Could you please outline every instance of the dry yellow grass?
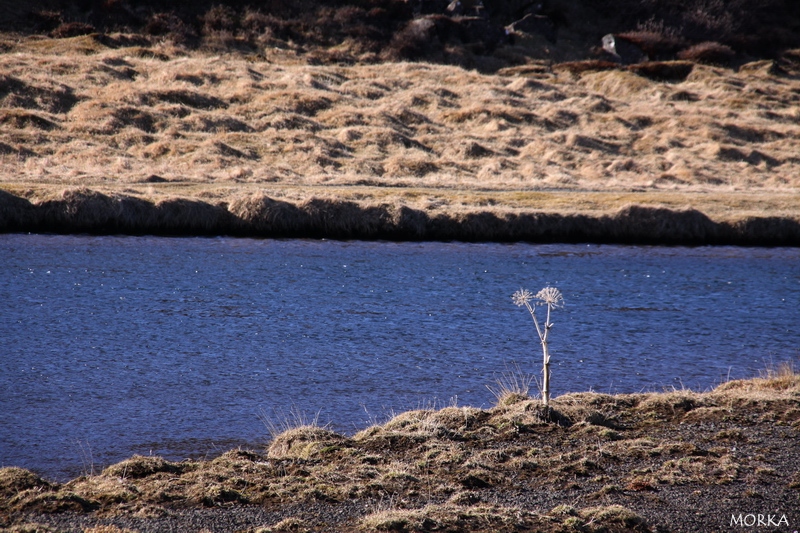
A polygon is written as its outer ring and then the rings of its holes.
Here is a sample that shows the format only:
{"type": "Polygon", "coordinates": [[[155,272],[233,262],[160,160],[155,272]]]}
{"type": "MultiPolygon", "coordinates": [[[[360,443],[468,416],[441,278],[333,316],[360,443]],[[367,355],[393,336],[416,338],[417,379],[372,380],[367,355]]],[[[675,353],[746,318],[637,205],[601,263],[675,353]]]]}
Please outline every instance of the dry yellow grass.
{"type": "Polygon", "coordinates": [[[628,205],[698,209],[717,222],[771,216],[800,220],[800,175],[799,78],[777,72],[765,61],[746,65],[737,71],[695,64],[684,81],[663,82],[620,69],[573,72],[541,66],[486,75],[449,66],[405,63],[346,66],[314,66],[281,57],[187,54],[169,46],[108,48],[92,35],[65,39],[30,39],[6,44],[8,51],[0,55],[0,189],[41,202],[69,188],[87,187],[108,195],[125,195],[154,202],[179,198],[229,204],[254,193],[298,205],[313,198],[354,201],[360,205],[406,206],[432,215],[487,212],[499,215],[533,212],[608,214],[628,205]]]}

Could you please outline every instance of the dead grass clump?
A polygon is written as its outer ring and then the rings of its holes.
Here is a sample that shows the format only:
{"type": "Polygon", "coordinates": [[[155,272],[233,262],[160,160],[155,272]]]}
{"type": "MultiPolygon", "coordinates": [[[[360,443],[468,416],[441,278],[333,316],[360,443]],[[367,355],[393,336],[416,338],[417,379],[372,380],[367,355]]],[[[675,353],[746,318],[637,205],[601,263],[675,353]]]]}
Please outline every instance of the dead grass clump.
{"type": "Polygon", "coordinates": [[[58,124],[51,120],[37,114],[18,109],[13,109],[0,112],[0,125],[16,129],[24,129],[29,127],[35,129],[46,131],[52,130],[58,127],[58,124]]]}
{"type": "Polygon", "coordinates": [[[283,519],[276,523],[270,526],[255,529],[252,533],[309,533],[314,530],[306,521],[297,518],[291,517],[283,519]]]}
{"type": "Polygon", "coordinates": [[[32,84],[10,75],[0,73],[0,106],[7,108],[35,109],[55,113],[66,113],[76,105],[79,100],[72,88],[61,84],[51,83],[46,85],[32,84]]]}
{"type": "MultiPolygon", "coordinates": [[[[36,217],[33,206],[30,201],[0,189],[0,231],[8,232],[24,230],[25,227],[31,228],[36,226],[36,217]]],[[[3,153],[3,143],[0,143],[0,153],[3,153]]]]}
{"type": "Polygon", "coordinates": [[[675,83],[685,81],[694,68],[694,64],[689,61],[652,61],[627,66],[627,70],[649,79],[657,81],[671,82],[675,83]]]}
{"type": "Polygon", "coordinates": [[[170,198],[156,202],[154,216],[155,220],[143,226],[139,231],[152,231],[157,233],[176,234],[196,234],[200,235],[217,234],[223,234],[230,230],[233,224],[233,220],[225,205],[211,204],[203,201],[180,198],[170,198]]]}
{"type": "Polygon", "coordinates": [[[218,32],[233,32],[236,28],[238,24],[238,16],[235,10],[229,6],[220,4],[212,7],[201,16],[201,20],[203,24],[203,32],[207,34],[218,32]]]}
{"type": "Polygon", "coordinates": [[[142,456],[136,455],[131,458],[110,466],[103,470],[102,475],[107,477],[128,478],[143,478],[161,472],[176,474],[182,473],[185,469],[186,465],[167,461],[160,457],[152,456],[142,456]]]}
{"type": "Polygon", "coordinates": [[[512,404],[499,404],[488,411],[491,416],[487,421],[487,425],[500,431],[515,433],[531,431],[536,427],[553,423],[558,424],[562,421],[558,410],[544,406],[539,400],[526,399],[512,404]]]}
{"type": "Polygon", "coordinates": [[[54,230],[64,230],[70,228],[80,231],[99,231],[110,228],[114,225],[119,206],[113,198],[104,194],[84,188],[64,190],[58,199],[44,201],[37,206],[42,212],[43,223],[48,226],[52,225],[54,230]]]}
{"type": "Polygon", "coordinates": [[[144,92],[138,95],[139,100],[143,105],[155,106],[161,103],[169,103],[183,105],[191,108],[200,109],[216,109],[229,107],[227,103],[214,96],[184,89],[170,89],[168,90],[144,92]]]}
{"type": "Polygon", "coordinates": [[[636,411],[645,417],[660,420],[671,420],[677,418],[681,418],[690,411],[701,405],[701,398],[698,394],[691,391],[676,391],[674,392],[656,393],[646,394],[636,407],[636,411]]]}
{"type": "Polygon", "coordinates": [[[748,217],[732,223],[731,228],[736,237],[736,242],[746,245],[770,246],[793,245],[800,241],[800,220],[796,219],[780,217],[748,217]]]}
{"type": "Polygon", "coordinates": [[[736,54],[729,46],[721,44],[717,42],[703,42],[692,46],[678,53],[678,57],[683,60],[712,65],[729,66],[733,61],[736,54]]]}
{"type": "Polygon", "coordinates": [[[90,527],[83,530],[83,533],[134,533],[134,531],[126,528],[121,528],[117,526],[113,525],[100,525],[98,526],[90,527]]]}
{"type": "Polygon", "coordinates": [[[122,128],[129,126],[137,128],[148,133],[156,133],[160,128],[156,118],[153,114],[138,108],[125,106],[113,110],[111,113],[111,120],[108,128],[112,131],[117,131],[122,128]]]}
{"type": "Polygon", "coordinates": [[[672,59],[677,52],[686,46],[686,41],[682,38],[672,33],[663,31],[655,31],[643,29],[634,31],[623,32],[614,35],[622,40],[634,44],[646,54],[650,61],[662,61],[672,59]]]}
{"type": "Polygon", "coordinates": [[[656,242],[663,243],[676,242],[701,244],[710,242],[714,242],[719,232],[718,226],[706,215],[694,209],[676,210],[656,207],[635,205],[629,205],[621,208],[610,221],[612,231],[618,238],[632,242],[656,242]]]}
{"type": "Polygon", "coordinates": [[[492,532],[510,532],[524,530],[547,531],[581,531],[589,533],[620,533],[625,532],[648,533],[652,530],[641,516],[626,508],[616,505],[579,510],[566,506],[560,506],[545,514],[536,514],[519,508],[494,506],[484,504],[470,505],[450,504],[429,505],[420,509],[389,509],[377,511],[362,518],[359,525],[362,530],[373,531],[442,531],[446,532],[469,531],[477,533],[492,532]]]}
{"type": "Polygon", "coordinates": [[[4,467],[0,469],[0,498],[4,500],[9,500],[24,491],[48,489],[52,488],[51,484],[38,476],[31,471],[16,467],[4,467]]]}
{"type": "Polygon", "coordinates": [[[743,393],[754,392],[785,391],[790,391],[796,389],[800,389],[800,373],[797,372],[792,362],[785,362],[776,366],[769,366],[766,370],[762,371],[760,377],[744,380],[736,380],[727,382],[720,385],[714,389],[713,393],[739,392],[743,393]]]}
{"type": "Polygon", "coordinates": [[[329,430],[316,426],[300,426],[286,431],[274,437],[267,450],[267,454],[270,458],[279,459],[308,459],[346,445],[349,439],[329,430]]]}
{"type": "Polygon", "coordinates": [[[695,456],[690,455],[675,459],[671,459],[664,462],[655,474],[659,482],[674,485],[680,485],[696,483],[705,485],[724,484],[733,482],[739,474],[739,465],[729,456],[718,457],[713,455],[695,456]]]}
{"type": "Polygon", "coordinates": [[[0,508],[10,510],[14,512],[22,512],[28,510],[33,510],[38,513],[60,513],[69,512],[84,513],[94,511],[100,507],[101,503],[66,489],[57,492],[32,490],[24,491],[6,501],[0,500],[0,508]]]}
{"type": "Polygon", "coordinates": [[[300,210],[304,213],[307,219],[305,232],[313,236],[339,238],[374,238],[386,233],[389,220],[389,214],[385,207],[378,206],[366,207],[354,202],[312,198],[299,206],[300,210]]]}
{"type": "Polygon", "coordinates": [[[627,70],[621,69],[588,72],[584,73],[579,80],[581,84],[591,90],[615,99],[628,99],[641,98],[642,93],[646,94],[653,89],[655,84],[650,80],[627,70]]]}
{"type": "Polygon", "coordinates": [[[71,22],[62,23],[51,32],[51,36],[58,39],[76,37],[91,34],[96,32],[96,28],[90,24],[75,21],[71,22]]]}
{"type": "Polygon", "coordinates": [[[447,427],[434,415],[436,411],[428,410],[412,410],[400,414],[394,417],[381,427],[382,431],[389,434],[399,434],[421,438],[432,437],[444,437],[449,433],[447,427]]]}
{"type": "Polygon", "coordinates": [[[235,218],[240,228],[245,228],[260,234],[280,236],[300,235],[306,225],[306,218],[303,212],[294,204],[283,201],[275,200],[261,193],[255,193],[251,195],[235,198],[228,206],[229,211],[235,218]]]}
{"type": "Polygon", "coordinates": [[[387,176],[397,178],[403,178],[408,177],[421,178],[429,174],[437,172],[440,169],[437,163],[426,158],[412,158],[400,156],[394,156],[387,159],[383,167],[387,176]]]}
{"type": "Polygon", "coordinates": [[[165,37],[173,42],[177,44],[189,44],[197,38],[194,28],[174,13],[157,12],[151,15],[147,20],[142,28],[142,32],[147,35],[165,37]]]}
{"type": "Polygon", "coordinates": [[[530,528],[536,521],[535,515],[520,509],[481,505],[463,507],[450,504],[429,505],[421,509],[398,509],[380,510],[366,516],[359,522],[360,529],[367,531],[441,531],[445,532],[468,531],[477,533],[490,532],[510,532],[530,528]]]}
{"type": "Polygon", "coordinates": [[[556,64],[552,67],[554,72],[566,72],[578,76],[585,73],[606,71],[613,70],[620,70],[621,66],[617,63],[609,61],[597,60],[581,60],[579,61],[569,61],[556,64]]]}
{"type": "Polygon", "coordinates": [[[460,434],[479,429],[490,418],[490,413],[484,410],[471,407],[447,407],[433,412],[430,416],[432,424],[441,425],[453,434],[460,434]]]}
{"type": "Polygon", "coordinates": [[[636,513],[620,505],[611,505],[611,506],[591,508],[579,511],[579,514],[586,522],[584,531],[590,531],[595,532],[606,531],[610,532],[619,531],[626,531],[640,533],[650,533],[652,530],[644,519],[636,513]]]}
{"type": "Polygon", "coordinates": [[[491,392],[499,405],[512,405],[521,401],[529,400],[530,387],[535,378],[534,374],[528,374],[522,371],[523,370],[517,365],[507,369],[496,378],[494,385],[487,385],[487,389],[491,392]]]}

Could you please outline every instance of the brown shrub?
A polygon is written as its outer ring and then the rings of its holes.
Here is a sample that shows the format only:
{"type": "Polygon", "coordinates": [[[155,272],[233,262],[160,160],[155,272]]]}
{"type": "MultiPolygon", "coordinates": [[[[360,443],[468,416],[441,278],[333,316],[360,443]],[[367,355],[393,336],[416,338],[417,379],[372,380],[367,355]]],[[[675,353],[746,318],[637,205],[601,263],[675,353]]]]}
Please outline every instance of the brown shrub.
{"type": "Polygon", "coordinates": [[[55,38],[68,38],[91,34],[96,32],[95,27],[90,24],[79,22],[68,22],[60,25],[51,32],[51,36],[55,38]]]}
{"type": "Polygon", "coordinates": [[[210,8],[201,18],[203,25],[203,34],[211,34],[217,32],[234,32],[238,26],[238,17],[236,11],[230,6],[220,4],[210,8]]]}
{"type": "Polygon", "coordinates": [[[159,36],[165,36],[177,44],[187,44],[193,41],[197,37],[193,28],[182,19],[173,13],[156,13],[151,15],[142,28],[143,32],[148,35],[159,36]]]}
{"type": "Polygon", "coordinates": [[[651,61],[664,60],[672,59],[677,52],[686,46],[686,41],[679,37],[662,32],[639,30],[635,31],[625,32],[615,35],[620,39],[624,40],[636,45],[648,56],[651,61]]]}
{"type": "Polygon", "coordinates": [[[683,60],[714,65],[729,66],[734,59],[736,54],[729,46],[721,44],[717,42],[702,42],[686,49],[678,53],[678,57],[683,60]]]}
{"type": "Polygon", "coordinates": [[[298,41],[303,39],[295,21],[279,17],[272,11],[266,13],[248,8],[243,15],[241,19],[241,28],[246,38],[255,41],[275,40],[280,41],[284,41],[293,40],[298,41]]]}
{"type": "Polygon", "coordinates": [[[693,63],[689,61],[652,61],[628,66],[628,70],[637,74],[656,81],[680,82],[685,80],[693,70],[693,63]]]}

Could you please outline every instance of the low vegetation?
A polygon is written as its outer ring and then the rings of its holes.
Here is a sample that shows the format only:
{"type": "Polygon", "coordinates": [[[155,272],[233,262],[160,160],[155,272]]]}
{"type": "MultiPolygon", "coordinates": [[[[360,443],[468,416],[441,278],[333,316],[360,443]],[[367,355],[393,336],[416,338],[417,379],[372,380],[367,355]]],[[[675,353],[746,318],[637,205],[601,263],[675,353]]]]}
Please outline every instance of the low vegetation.
{"type": "Polygon", "coordinates": [[[238,529],[253,531],[339,530],[432,531],[694,531],[727,528],[731,514],[768,502],[768,508],[787,514],[790,523],[796,523],[796,499],[800,480],[794,467],[800,459],[796,442],[800,428],[800,378],[788,364],[755,379],[728,382],[704,394],[687,390],[621,395],[576,392],[551,399],[549,416],[541,402],[521,395],[487,410],[453,406],[437,410],[410,411],[348,437],[315,425],[300,426],[278,433],[264,451],[232,450],[212,460],[172,462],[156,457],[135,457],[106,468],[99,474],[56,484],[20,468],[0,468],[0,524],[22,531],[25,523],[56,524],[65,517],[84,528],[102,525],[137,530],[156,520],[185,520],[187,510],[236,510],[234,515],[257,516],[263,521],[238,529]],[[694,509],[691,516],[682,515],[686,507],[694,509]]]}

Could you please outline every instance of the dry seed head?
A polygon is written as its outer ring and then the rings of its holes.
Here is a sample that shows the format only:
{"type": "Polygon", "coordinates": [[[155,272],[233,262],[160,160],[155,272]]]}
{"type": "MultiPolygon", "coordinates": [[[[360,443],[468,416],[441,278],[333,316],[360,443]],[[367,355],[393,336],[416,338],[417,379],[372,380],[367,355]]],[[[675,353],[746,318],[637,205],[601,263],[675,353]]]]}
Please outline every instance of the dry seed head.
{"type": "Polygon", "coordinates": [[[535,297],[532,293],[526,289],[521,288],[512,295],[512,300],[516,306],[522,306],[527,304],[535,297]]]}
{"type": "Polygon", "coordinates": [[[547,305],[553,308],[559,308],[564,306],[564,300],[562,294],[557,288],[551,287],[545,287],[536,294],[535,299],[540,300],[539,305],[547,305]]]}

